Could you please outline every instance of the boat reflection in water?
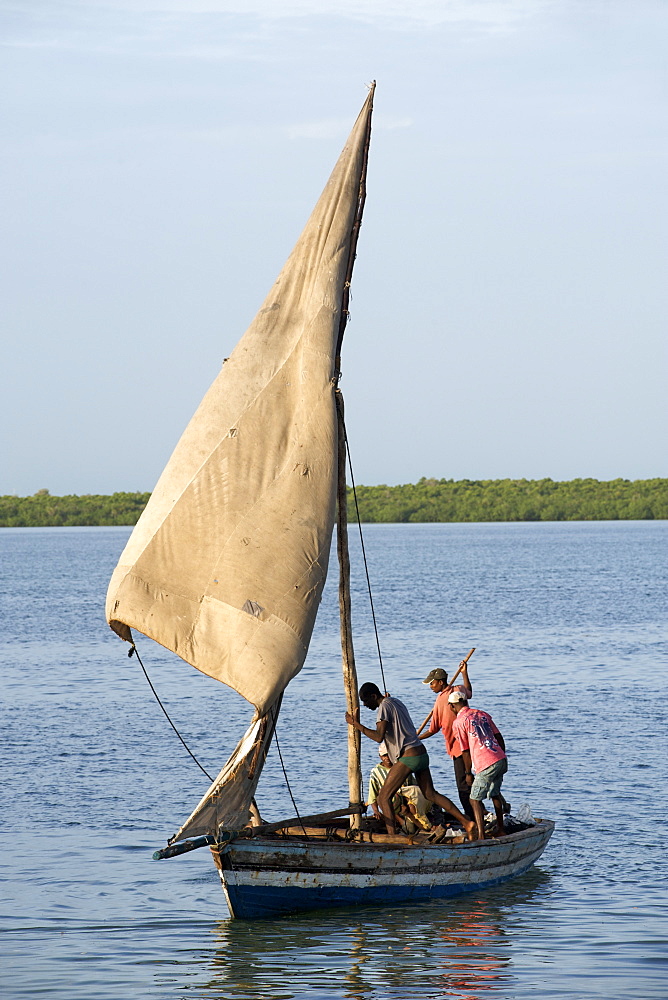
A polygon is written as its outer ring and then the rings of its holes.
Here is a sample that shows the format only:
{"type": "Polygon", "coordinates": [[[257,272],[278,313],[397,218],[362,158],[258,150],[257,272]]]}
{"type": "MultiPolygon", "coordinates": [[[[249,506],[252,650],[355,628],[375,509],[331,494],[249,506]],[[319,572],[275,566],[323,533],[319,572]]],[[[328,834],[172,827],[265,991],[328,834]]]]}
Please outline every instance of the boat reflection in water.
{"type": "Polygon", "coordinates": [[[395,910],[372,908],[320,912],[251,924],[232,920],[217,925],[217,946],[213,962],[213,973],[204,986],[192,987],[189,996],[235,1000],[268,996],[286,999],[307,995],[354,1000],[368,1000],[375,996],[403,998],[414,996],[468,1000],[498,995],[507,997],[513,986],[512,927],[517,918],[517,908],[538,903],[549,888],[550,876],[534,868],[511,885],[441,903],[416,905],[395,910]]]}

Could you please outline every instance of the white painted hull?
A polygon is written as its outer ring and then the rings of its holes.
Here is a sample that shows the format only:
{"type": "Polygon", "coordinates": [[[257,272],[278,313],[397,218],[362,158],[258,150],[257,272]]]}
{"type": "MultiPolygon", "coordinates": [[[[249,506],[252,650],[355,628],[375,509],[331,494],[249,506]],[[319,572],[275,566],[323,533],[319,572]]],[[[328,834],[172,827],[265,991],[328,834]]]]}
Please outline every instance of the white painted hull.
{"type": "Polygon", "coordinates": [[[447,897],[496,885],[524,872],[541,856],[554,829],[554,822],[543,820],[529,829],[500,838],[457,845],[382,845],[340,841],[304,841],[263,838],[234,841],[225,848],[213,849],[232,916],[245,919],[268,918],[317,908],[417,901],[447,897]]]}

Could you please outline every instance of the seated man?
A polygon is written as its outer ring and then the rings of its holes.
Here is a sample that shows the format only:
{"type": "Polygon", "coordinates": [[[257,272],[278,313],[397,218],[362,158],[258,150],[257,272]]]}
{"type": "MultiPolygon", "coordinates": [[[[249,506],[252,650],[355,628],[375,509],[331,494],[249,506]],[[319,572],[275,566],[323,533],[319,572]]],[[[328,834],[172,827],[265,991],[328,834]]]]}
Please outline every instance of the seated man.
{"type": "MultiPolygon", "coordinates": [[[[411,821],[415,826],[427,830],[432,828],[426,814],[429,808],[429,804],[418,787],[414,774],[409,773],[404,783],[392,798],[392,806],[395,812],[402,820],[402,826],[406,826],[406,820],[411,821]]],[[[380,762],[375,766],[371,772],[369,780],[369,791],[367,805],[371,807],[376,818],[382,821],[383,817],[377,804],[378,796],[392,765],[385,744],[381,742],[379,749],[380,762]]]]}
{"type": "MultiPolygon", "coordinates": [[[[407,821],[412,823],[414,827],[429,831],[433,828],[428,816],[431,804],[425,797],[417,784],[411,785],[407,781],[399,790],[398,794],[403,804],[400,807],[399,814],[407,821]]],[[[406,832],[411,833],[411,829],[407,827],[406,832]]],[[[406,821],[403,825],[406,827],[406,821]]]]}

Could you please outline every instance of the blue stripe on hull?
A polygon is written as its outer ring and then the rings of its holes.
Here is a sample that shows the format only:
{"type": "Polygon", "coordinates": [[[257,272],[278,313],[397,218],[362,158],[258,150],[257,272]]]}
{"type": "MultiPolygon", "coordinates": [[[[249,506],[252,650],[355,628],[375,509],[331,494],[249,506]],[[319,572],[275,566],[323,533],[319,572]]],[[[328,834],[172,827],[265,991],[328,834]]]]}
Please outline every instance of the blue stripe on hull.
{"type": "Polygon", "coordinates": [[[509,880],[526,871],[533,864],[533,860],[525,867],[503,877],[478,882],[423,886],[399,885],[374,886],[361,888],[328,886],[307,889],[294,887],[258,886],[238,886],[226,885],[226,893],[233,917],[243,919],[256,919],[271,918],[298,912],[331,907],[347,907],[363,905],[420,902],[430,899],[439,899],[488,888],[509,880]]]}

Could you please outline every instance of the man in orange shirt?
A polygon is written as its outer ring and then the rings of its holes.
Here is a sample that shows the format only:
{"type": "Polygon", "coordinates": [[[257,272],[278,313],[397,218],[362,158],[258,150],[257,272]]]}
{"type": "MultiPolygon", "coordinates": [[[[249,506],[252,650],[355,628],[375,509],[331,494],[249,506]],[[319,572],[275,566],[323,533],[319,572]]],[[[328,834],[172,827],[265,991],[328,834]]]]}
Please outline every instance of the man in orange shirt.
{"type": "Polygon", "coordinates": [[[422,740],[431,737],[440,731],[443,735],[447,752],[452,759],[458,792],[463,811],[471,819],[476,819],[470,801],[470,789],[467,779],[466,770],[459,741],[452,731],[452,726],[456,716],[448,699],[452,691],[459,691],[467,702],[472,696],[472,688],[468,674],[466,661],[460,662],[462,683],[457,685],[449,685],[446,671],[441,668],[433,669],[423,681],[437,695],[431,717],[429,731],[420,735],[422,740]]]}

